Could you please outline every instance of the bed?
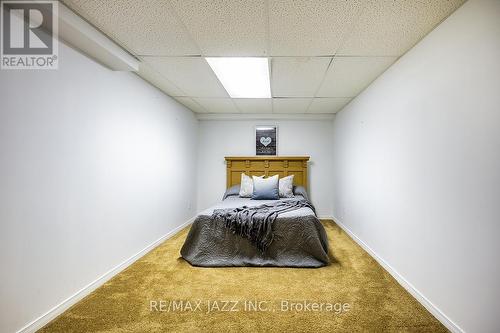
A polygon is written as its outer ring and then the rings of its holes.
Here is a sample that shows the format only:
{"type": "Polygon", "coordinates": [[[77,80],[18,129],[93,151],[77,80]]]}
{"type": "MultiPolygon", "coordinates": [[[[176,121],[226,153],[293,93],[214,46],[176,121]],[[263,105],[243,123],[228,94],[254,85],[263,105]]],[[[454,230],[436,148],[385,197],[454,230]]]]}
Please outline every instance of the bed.
{"type": "Polygon", "coordinates": [[[192,265],[206,267],[243,266],[313,267],[321,267],[329,264],[328,249],[328,242],[324,228],[318,219],[312,207],[303,207],[290,211],[285,212],[277,216],[272,225],[273,240],[264,251],[260,250],[247,239],[229,230],[223,222],[213,218],[214,211],[223,209],[228,210],[244,206],[251,207],[273,204],[281,200],[256,200],[238,197],[238,188],[242,173],[258,176],[262,175],[269,176],[278,174],[282,178],[294,174],[294,200],[304,199],[309,202],[307,191],[307,162],[310,157],[269,157],[226,157],[227,175],[226,189],[222,202],[201,212],[195,219],[181,250],[182,257],[192,265]]]}

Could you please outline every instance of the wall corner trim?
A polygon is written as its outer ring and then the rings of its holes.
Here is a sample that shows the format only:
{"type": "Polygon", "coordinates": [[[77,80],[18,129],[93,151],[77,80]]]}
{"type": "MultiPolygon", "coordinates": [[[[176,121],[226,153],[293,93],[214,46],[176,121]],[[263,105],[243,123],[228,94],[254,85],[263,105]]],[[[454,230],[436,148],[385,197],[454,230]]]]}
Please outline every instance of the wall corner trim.
{"type": "Polygon", "coordinates": [[[407,291],[420,303],[437,319],[449,330],[454,333],[465,333],[465,331],[449,318],[417,289],[401,275],[388,263],[347,227],[341,220],[334,216],[333,219],[336,224],[345,232],[373,258],[407,291]]]}
{"type": "Polygon", "coordinates": [[[40,329],[75,304],[98,288],[142,257],[151,251],[162,243],[176,234],[181,230],[194,222],[196,215],[167,233],[124,261],[113,268],[66,299],[42,315],[18,330],[17,333],[28,333],[35,332],[40,329]]]}

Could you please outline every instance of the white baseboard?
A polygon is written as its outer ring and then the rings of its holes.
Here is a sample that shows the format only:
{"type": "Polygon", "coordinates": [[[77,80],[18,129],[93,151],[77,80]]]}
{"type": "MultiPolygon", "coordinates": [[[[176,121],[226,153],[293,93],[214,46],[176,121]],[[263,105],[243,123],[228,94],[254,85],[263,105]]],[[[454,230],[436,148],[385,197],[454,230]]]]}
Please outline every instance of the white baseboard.
{"type": "Polygon", "coordinates": [[[392,276],[396,279],[399,284],[404,288],[446,327],[446,328],[455,333],[464,333],[466,332],[449,318],[417,289],[401,275],[389,264],[364,242],[347,227],[336,217],[332,217],[335,223],[342,229],[358,244],[369,254],[392,276]]]}
{"type": "Polygon", "coordinates": [[[139,259],[159,245],[163,242],[194,221],[195,217],[193,217],[150,244],[140,251],[104,274],[65,300],[60,303],[44,314],[17,331],[17,333],[28,333],[35,332],[47,324],[72,306],[116,275],[139,259]]]}

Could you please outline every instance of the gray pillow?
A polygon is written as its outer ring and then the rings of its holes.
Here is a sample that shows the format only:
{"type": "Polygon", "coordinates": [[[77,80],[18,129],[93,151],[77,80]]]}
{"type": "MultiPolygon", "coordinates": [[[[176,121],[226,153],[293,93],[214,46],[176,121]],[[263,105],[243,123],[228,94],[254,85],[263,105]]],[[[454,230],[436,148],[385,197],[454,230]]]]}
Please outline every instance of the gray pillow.
{"type": "Polygon", "coordinates": [[[253,176],[253,192],[252,199],[257,200],[279,200],[279,177],[280,176],[276,175],[271,177],[266,178],[262,178],[253,176]]]}
{"type": "Polygon", "coordinates": [[[308,195],[306,189],[302,186],[293,186],[293,191],[294,195],[300,195],[304,197],[308,202],[309,200],[308,195]]]}
{"type": "Polygon", "coordinates": [[[227,197],[232,196],[239,196],[240,188],[240,184],[237,184],[227,189],[224,194],[223,199],[224,201],[227,197]]]}

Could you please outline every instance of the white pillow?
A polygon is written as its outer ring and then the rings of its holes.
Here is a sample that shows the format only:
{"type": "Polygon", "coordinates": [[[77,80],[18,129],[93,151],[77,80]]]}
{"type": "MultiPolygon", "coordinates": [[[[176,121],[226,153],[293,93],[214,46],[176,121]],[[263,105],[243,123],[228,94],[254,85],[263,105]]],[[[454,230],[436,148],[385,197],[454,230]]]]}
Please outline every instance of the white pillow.
{"type": "MultiPolygon", "coordinates": [[[[252,197],[253,193],[253,181],[252,177],[248,176],[244,173],[242,173],[241,176],[240,189],[239,196],[242,197],[252,197]]],[[[257,176],[261,178],[265,176],[257,176]]]]}
{"type": "Polygon", "coordinates": [[[293,183],[294,175],[291,175],[286,177],[279,179],[279,195],[280,197],[289,198],[294,197],[293,190],[293,183]]]}

